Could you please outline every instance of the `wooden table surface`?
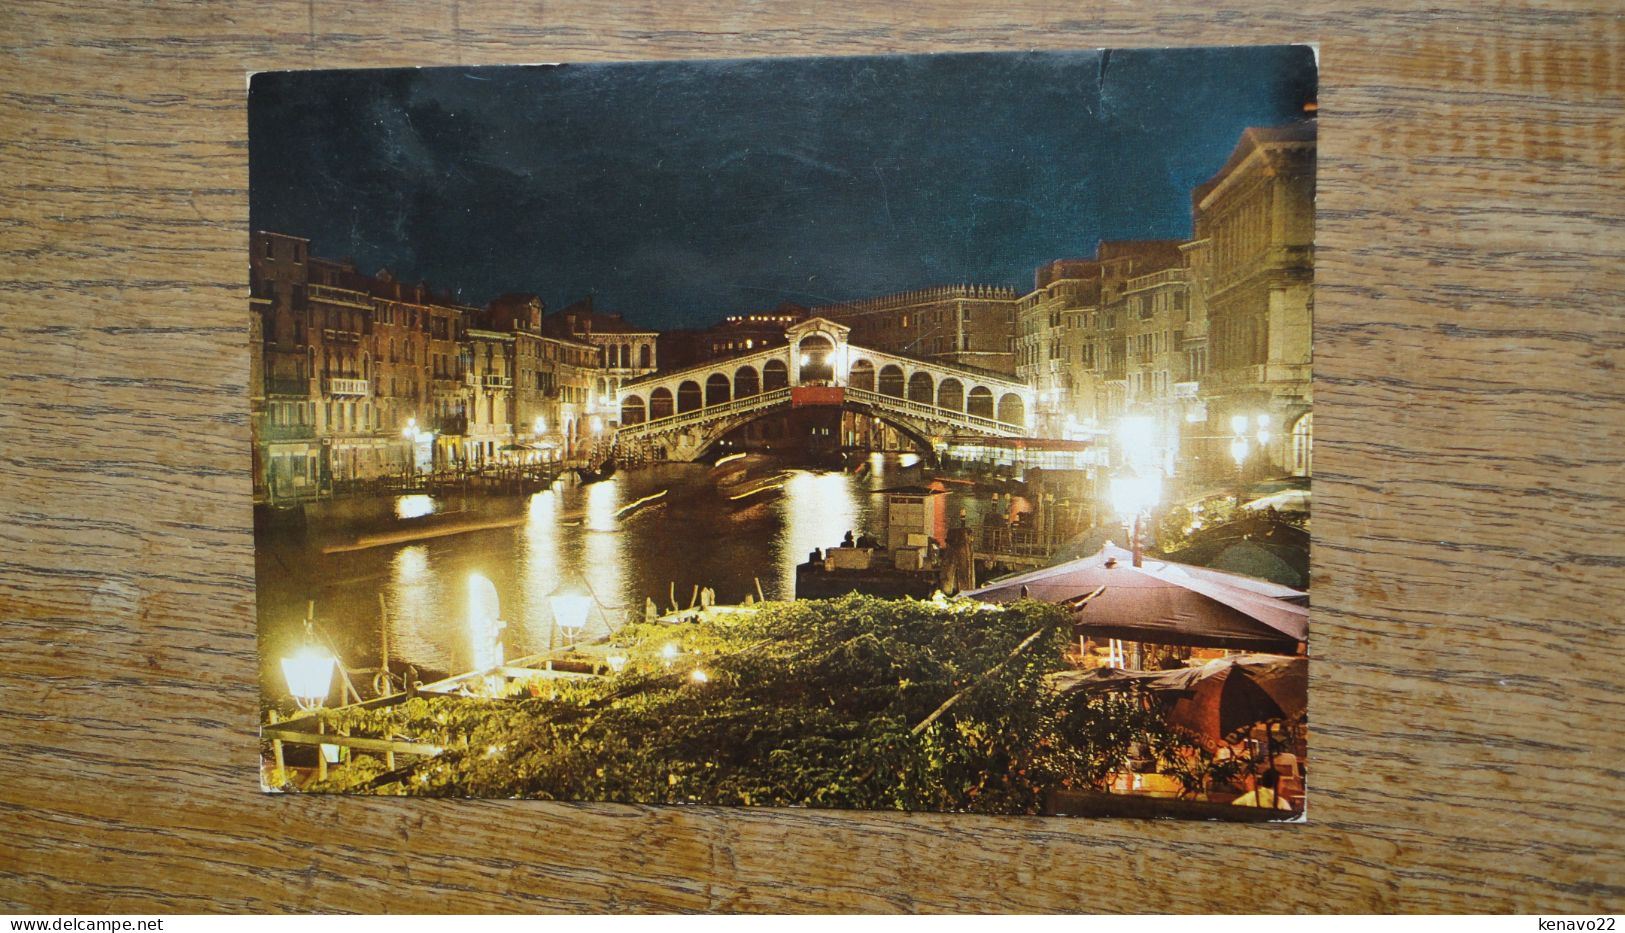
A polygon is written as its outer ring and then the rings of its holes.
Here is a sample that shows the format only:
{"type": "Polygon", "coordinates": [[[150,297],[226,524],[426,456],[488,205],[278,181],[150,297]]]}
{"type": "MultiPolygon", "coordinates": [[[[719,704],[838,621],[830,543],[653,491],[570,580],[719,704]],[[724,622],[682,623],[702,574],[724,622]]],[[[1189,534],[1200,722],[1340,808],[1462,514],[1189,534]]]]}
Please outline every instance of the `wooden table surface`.
{"type": "Polygon", "coordinates": [[[10,1],[0,13],[0,910],[72,912],[567,910],[754,911],[1618,911],[1625,902],[1625,703],[1621,702],[1624,418],[1625,26],[1618,1],[1514,5],[1469,0],[1130,4],[957,0],[939,3],[154,3],[10,1]],[[265,796],[257,788],[257,688],[247,408],[245,71],[287,68],[1277,42],[1318,41],[1322,65],[1316,353],[1315,738],[1309,824],[1283,827],[822,812],[265,796]]]}

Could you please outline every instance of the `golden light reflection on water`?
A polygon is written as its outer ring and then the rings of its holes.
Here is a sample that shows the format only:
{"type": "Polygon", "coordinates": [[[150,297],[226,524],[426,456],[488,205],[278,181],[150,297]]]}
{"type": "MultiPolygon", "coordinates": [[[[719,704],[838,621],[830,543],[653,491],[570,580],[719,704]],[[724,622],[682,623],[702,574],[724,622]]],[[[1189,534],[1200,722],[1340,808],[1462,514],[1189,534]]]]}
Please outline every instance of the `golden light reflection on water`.
{"type": "MultiPolygon", "coordinates": [[[[261,561],[262,623],[273,630],[264,675],[270,691],[285,691],[275,660],[297,645],[306,601],[316,598],[318,616],[343,646],[344,661],[352,666],[374,663],[381,590],[391,625],[391,654],[424,672],[460,673],[475,663],[467,620],[469,576],[478,573],[490,579],[500,597],[503,641],[508,658],[546,650],[554,624],[549,597],[566,587],[596,597],[580,640],[591,641],[642,614],[646,596],[664,609],[672,599],[686,607],[696,587],[715,587],[719,601],[736,603],[753,591],[756,576],[769,598],[793,595],[795,567],[814,549],[836,546],[847,531],[879,530],[881,501],[869,489],[919,480],[898,468],[897,458],[876,457],[873,475],[789,471],[779,488],[736,502],[734,487],[719,488],[706,466],[679,464],[628,473],[591,485],[563,484],[516,504],[520,525],[437,537],[399,546],[332,555],[297,550],[298,542],[278,542],[277,559],[261,561]],[[664,491],[664,497],[621,515],[619,509],[664,491]]],[[[508,514],[499,503],[479,502],[474,514],[508,514]]],[[[436,513],[470,507],[464,502],[436,500],[436,513]]],[[[778,484],[776,465],[759,468],[760,479],[778,484]]]]}
{"type": "Polygon", "coordinates": [[[409,519],[431,514],[436,511],[436,503],[431,496],[424,494],[412,494],[397,497],[395,503],[396,517],[403,519],[409,519]]]}
{"type": "Polygon", "coordinates": [[[481,573],[472,573],[468,579],[468,601],[467,624],[473,668],[482,670],[500,665],[505,657],[500,598],[493,583],[481,573]]]}
{"type": "Polygon", "coordinates": [[[606,634],[624,620],[623,591],[626,585],[625,548],[624,530],[616,513],[622,504],[622,484],[613,479],[587,487],[587,518],[582,537],[582,558],[579,565],[583,577],[600,604],[589,616],[582,638],[589,641],[606,634]]]}
{"type": "Polygon", "coordinates": [[[783,524],[778,537],[778,567],[780,575],[780,592],[787,596],[794,592],[795,566],[806,561],[811,550],[838,545],[847,531],[861,533],[863,512],[859,507],[851,478],[841,473],[815,474],[796,470],[785,483],[781,509],[783,524]]]}
{"type": "Polygon", "coordinates": [[[560,541],[563,531],[560,525],[560,494],[550,489],[535,494],[530,498],[527,520],[518,541],[518,582],[523,596],[522,605],[512,612],[510,622],[517,630],[510,635],[534,652],[545,649],[549,643],[552,616],[546,599],[559,585],[562,578],[560,564],[560,541]]]}
{"type": "Polygon", "coordinates": [[[466,656],[463,646],[452,641],[456,632],[442,624],[438,609],[442,602],[440,576],[431,571],[427,546],[411,545],[402,548],[395,554],[390,566],[391,584],[388,593],[392,632],[392,655],[399,658],[416,659],[466,656]]]}
{"type": "Polygon", "coordinates": [[[616,517],[615,513],[619,505],[619,485],[614,479],[593,484],[587,487],[587,495],[585,525],[590,529],[601,531],[614,530],[616,517]]]}

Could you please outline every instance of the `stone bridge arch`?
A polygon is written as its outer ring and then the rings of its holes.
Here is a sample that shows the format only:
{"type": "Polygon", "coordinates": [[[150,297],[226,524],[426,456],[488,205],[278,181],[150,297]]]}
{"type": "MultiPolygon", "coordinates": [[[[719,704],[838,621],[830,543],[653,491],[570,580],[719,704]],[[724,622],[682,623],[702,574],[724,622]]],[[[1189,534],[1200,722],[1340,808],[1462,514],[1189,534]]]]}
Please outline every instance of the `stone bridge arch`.
{"type": "MultiPolygon", "coordinates": [[[[712,421],[659,432],[640,441],[662,452],[664,459],[683,462],[698,460],[703,457],[728,434],[755,421],[782,414],[783,408],[774,406],[762,410],[724,415],[712,421]]],[[[942,428],[910,416],[860,403],[848,402],[841,407],[865,417],[873,417],[896,430],[908,439],[927,463],[936,464],[936,451],[932,438],[942,432],[942,428]]]]}
{"type": "Polygon", "coordinates": [[[916,370],[909,376],[907,384],[907,400],[930,405],[935,405],[935,386],[933,378],[929,372],[922,370],[916,370]]]}

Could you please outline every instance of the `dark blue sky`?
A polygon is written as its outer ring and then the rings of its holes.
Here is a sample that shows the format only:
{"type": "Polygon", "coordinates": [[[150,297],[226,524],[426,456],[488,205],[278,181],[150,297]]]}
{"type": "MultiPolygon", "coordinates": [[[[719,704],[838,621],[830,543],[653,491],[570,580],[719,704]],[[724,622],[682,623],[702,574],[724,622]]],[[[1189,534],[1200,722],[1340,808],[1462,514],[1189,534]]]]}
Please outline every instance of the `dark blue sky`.
{"type": "Polygon", "coordinates": [[[816,304],[965,280],[1030,288],[1035,266],[1056,258],[1091,254],[1099,240],[1189,236],[1191,189],[1219,169],[1244,127],[1300,120],[1316,89],[1313,53],[1303,46],[1222,49],[990,54],[269,73],[254,76],[250,96],[251,226],[310,237],[315,255],[355,258],[366,273],[388,266],[398,277],[454,290],[474,304],[506,291],[536,292],[554,309],[591,292],[599,306],[661,328],[710,324],[724,314],[790,302],[816,304]]]}

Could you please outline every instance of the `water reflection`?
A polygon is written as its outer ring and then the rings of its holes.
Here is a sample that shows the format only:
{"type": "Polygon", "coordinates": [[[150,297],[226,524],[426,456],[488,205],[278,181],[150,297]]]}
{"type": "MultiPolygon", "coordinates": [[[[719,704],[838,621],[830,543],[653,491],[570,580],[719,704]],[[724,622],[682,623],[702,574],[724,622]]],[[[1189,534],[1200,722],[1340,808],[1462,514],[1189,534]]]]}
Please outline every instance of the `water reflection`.
{"type": "MultiPolygon", "coordinates": [[[[381,611],[389,619],[392,656],[425,672],[459,673],[473,668],[475,653],[468,627],[468,580],[473,573],[488,577],[500,601],[505,655],[510,658],[543,651],[556,639],[549,597],[567,587],[595,598],[581,640],[594,640],[641,616],[648,597],[663,610],[672,602],[687,606],[696,587],[712,587],[722,602],[736,602],[755,592],[758,578],[767,598],[792,598],[795,568],[812,550],[837,545],[847,531],[878,530],[884,504],[876,489],[928,480],[919,467],[905,467],[899,458],[876,457],[864,475],[789,470],[781,488],[734,501],[740,486],[719,489],[711,469],[701,464],[665,464],[622,473],[599,484],[559,486],[524,499],[430,500],[427,507],[439,515],[465,510],[516,519],[515,524],[423,540],[412,544],[330,554],[321,552],[321,543],[352,532],[313,520],[310,533],[266,531],[259,540],[257,554],[264,684],[276,696],[284,690],[275,659],[299,638],[306,600],[316,600],[318,620],[349,667],[376,665],[381,611]],[[620,508],[666,489],[668,493],[656,503],[618,515],[620,508]]],[[[388,506],[395,513],[424,508],[421,497],[402,497],[388,506]]],[[[968,503],[974,519],[980,504],[954,496],[950,516],[968,503]]],[[[768,464],[755,475],[769,481],[779,466],[768,464]]]]}
{"type": "Polygon", "coordinates": [[[837,545],[848,530],[861,530],[863,526],[855,485],[852,478],[842,473],[815,474],[797,470],[786,482],[779,510],[782,516],[782,530],[779,535],[776,557],[780,593],[793,594],[796,564],[807,560],[811,550],[837,545]]]}
{"type": "Polygon", "coordinates": [[[532,653],[547,648],[551,642],[552,620],[546,599],[560,584],[561,539],[564,531],[560,523],[560,492],[550,489],[532,495],[528,505],[527,519],[521,530],[516,550],[520,592],[518,601],[509,609],[510,637],[516,644],[510,654],[532,653]]]}
{"type": "MultiPolygon", "coordinates": [[[[582,559],[577,566],[597,604],[597,612],[590,613],[583,637],[592,640],[608,634],[624,620],[627,607],[625,552],[626,535],[640,533],[623,527],[617,512],[621,505],[622,484],[618,478],[588,486],[587,516],[582,545],[582,559]]],[[[633,514],[628,520],[645,535],[652,533],[645,519],[633,514]]]]}
{"type": "MultiPolygon", "coordinates": [[[[444,657],[450,652],[449,633],[440,623],[438,609],[440,602],[440,581],[429,569],[428,548],[422,544],[403,547],[396,552],[391,563],[390,583],[385,594],[385,607],[391,626],[392,654],[403,659],[444,657]]],[[[347,663],[355,664],[360,659],[346,658],[347,663]]]]}
{"type": "Polygon", "coordinates": [[[506,626],[501,619],[500,599],[493,583],[482,574],[474,573],[468,577],[468,599],[467,622],[473,668],[483,670],[503,664],[505,657],[502,629],[506,626]]]}
{"type": "Polygon", "coordinates": [[[431,496],[423,494],[411,494],[397,497],[395,503],[396,518],[409,519],[431,514],[436,511],[436,505],[434,500],[431,496]]]}

